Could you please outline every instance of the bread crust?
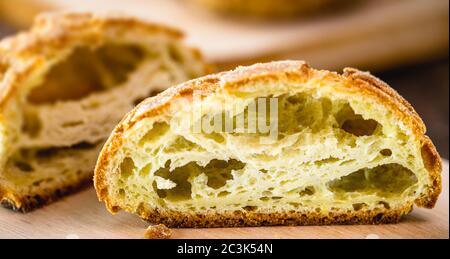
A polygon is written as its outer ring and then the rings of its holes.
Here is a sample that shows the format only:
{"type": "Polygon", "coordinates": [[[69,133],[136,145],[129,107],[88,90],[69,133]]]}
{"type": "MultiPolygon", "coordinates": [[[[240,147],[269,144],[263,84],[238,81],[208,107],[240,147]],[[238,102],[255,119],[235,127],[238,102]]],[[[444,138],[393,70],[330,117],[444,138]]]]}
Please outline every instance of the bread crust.
{"type": "Polygon", "coordinates": [[[401,208],[386,209],[380,212],[383,217],[370,211],[363,210],[350,213],[346,212],[334,212],[330,214],[314,213],[303,214],[295,212],[289,212],[278,214],[267,214],[251,212],[237,214],[233,213],[187,214],[176,212],[160,212],[142,208],[138,209],[118,207],[113,198],[108,195],[108,188],[106,176],[106,169],[109,161],[120,147],[124,137],[124,133],[138,122],[144,119],[168,112],[171,104],[180,98],[191,97],[194,91],[198,91],[203,95],[207,96],[220,89],[235,89],[250,82],[276,82],[281,79],[285,82],[300,83],[312,80],[319,80],[324,83],[342,82],[346,87],[343,91],[375,98],[398,116],[398,117],[422,144],[422,157],[432,183],[429,187],[426,194],[416,200],[415,204],[420,207],[433,208],[441,191],[441,159],[432,142],[425,134],[426,128],[423,122],[412,106],[394,90],[385,83],[368,73],[351,68],[345,69],[342,75],[333,72],[312,69],[304,61],[283,61],[255,65],[247,67],[240,67],[233,71],[216,74],[193,80],[169,89],[157,96],[145,100],[126,116],[113,132],[104,147],[97,162],[94,179],[94,184],[100,201],[104,201],[110,212],[114,213],[122,209],[139,214],[142,218],[155,223],[162,223],[168,226],[195,227],[252,226],[290,224],[300,225],[323,224],[363,224],[392,223],[396,222],[405,214],[411,211],[412,204],[401,208]]]}
{"type": "Polygon", "coordinates": [[[413,206],[411,204],[395,209],[382,209],[371,211],[362,210],[353,212],[339,211],[334,211],[326,213],[320,212],[301,213],[297,212],[273,213],[268,214],[264,213],[250,212],[232,212],[220,213],[210,212],[198,214],[187,214],[174,211],[168,212],[162,212],[142,209],[137,211],[138,215],[145,220],[155,224],[163,224],[168,227],[179,228],[190,227],[199,228],[237,227],[279,226],[277,225],[290,226],[327,225],[340,225],[361,224],[365,225],[388,224],[399,222],[402,217],[412,211],[413,206]]]}
{"type": "MultiPolygon", "coordinates": [[[[7,123],[4,112],[10,102],[14,102],[24,84],[37,69],[41,69],[44,64],[45,60],[61,53],[61,50],[70,50],[80,45],[95,46],[115,39],[120,40],[128,35],[137,35],[141,37],[145,35],[160,35],[169,39],[179,40],[184,37],[180,31],[166,26],[146,22],[133,18],[122,16],[99,16],[88,13],[51,13],[38,16],[29,31],[4,39],[0,43],[0,126],[7,123]]],[[[83,188],[87,183],[92,182],[91,175],[62,186],[55,190],[51,189],[43,190],[43,192],[30,197],[26,195],[18,193],[13,189],[0,183],[0,204],[18,211],[26,212],[44,205],[83,188]]],[[[202,60],[200,52],[196,49],[190,49],[198,60],[202,60]]],[[[207,71],[207,65],[204,70],[207,71]]]]}
{"type": "Polygon", "coordinates": [[[92,179],[89,174],[89,177],[85,177],[75,182],[63,185],[55,190],[47,191],[42,192],[38,194],[23,196],[16,193],[6,188],[2,188],[0,185],[0,204],[4,207],[12,210],[17,212],[26,213],[50,203],[58,200],[66,196],[80,191],[89,187],[92,183],[92,179]]]}

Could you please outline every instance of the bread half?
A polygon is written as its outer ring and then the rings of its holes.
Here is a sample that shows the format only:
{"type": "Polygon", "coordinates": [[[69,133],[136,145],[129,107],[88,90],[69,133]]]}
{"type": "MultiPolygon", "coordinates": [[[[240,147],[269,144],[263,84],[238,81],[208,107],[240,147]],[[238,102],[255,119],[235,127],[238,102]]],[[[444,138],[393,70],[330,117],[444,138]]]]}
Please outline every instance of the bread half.
{"type": "Polygon", "coordinates": [[[312,69],[303,62],[285,61],[237,68],[233,71],[205,77],[187,82],[146,100],[129,113],[115,129],[101,152],[96,168],[94,180],[98,196],[112,213],[123,210],[136,214],[153,223],[162,223],[171,227],[208,227],[330,224],[372,224],[397,222],[404,215],[410,212],[414,203],[419,207],[432,208],[441,192],[441,160],[433,144],[425,134],[426,129],[421,119],[409,103],[385,83],[367,73],[349,68],[342,75],[332,72],[312,69]],[[232,121],[231,126],[219,123],[232,121]]]}
{"type": "Polygon", "coordinates": [[[4,40],[0,43],[0,200],[3,205],[22,211],[27,211],[78,189],[91,180],[99,151],[114,127],[126,113],[145,98],[170,86],[204,74],[205,67],[198,52],[185,46],[182,42],[182,34],[173,29],[124,17],[101,17],[91,14],[66,13],[44,15],[37,18],[31,30],[4,40]]]}
{"type": "Polygon", "coordinates": [[[271,18],[284,18],[293,17],[299,15],[307,15],[341,5],[347,4],[347,2],[357,0],[346,0],[342,1],[332,0],[256,0],[188,0],[190,1],[220,13],[235,15],[243,17],[248,16],[248,17],[271,18]]]}

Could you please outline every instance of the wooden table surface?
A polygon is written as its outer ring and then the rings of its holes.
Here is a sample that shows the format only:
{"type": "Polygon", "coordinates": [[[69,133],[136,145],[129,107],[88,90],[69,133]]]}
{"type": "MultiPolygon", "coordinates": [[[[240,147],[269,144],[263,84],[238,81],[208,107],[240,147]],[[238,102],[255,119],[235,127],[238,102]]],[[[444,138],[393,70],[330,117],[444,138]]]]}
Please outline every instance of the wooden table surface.
{"type": "MultiPolygon", "coordinates": [[[[90,189],[75,195],[64,199],[51,205],[27,214],[19,214],[6,209],[0,208],[0,238],[142,238],[148,223],[143,222],[136,216],[122,212],[116,215],[112,215],[107,212],[103,204],[98,202],[94,190],[90,189]]],[[[370,226],[323,226],[289,227],[234,228],[200,229],[175,229],[173,238],[214,238],[218,239],[237,238],[403,238],[449,238],[449,171],[448,162],[445,162],[443,173],[443,191],[436,207],[432,210],[416,209],[398,224],[370,226]]]]}

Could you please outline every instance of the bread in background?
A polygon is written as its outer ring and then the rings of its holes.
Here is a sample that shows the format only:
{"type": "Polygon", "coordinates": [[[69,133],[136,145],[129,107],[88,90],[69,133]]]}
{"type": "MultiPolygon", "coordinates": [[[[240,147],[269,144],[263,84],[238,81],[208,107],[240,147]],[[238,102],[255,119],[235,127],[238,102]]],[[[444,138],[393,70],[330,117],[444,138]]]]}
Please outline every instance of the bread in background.
{"type": "Polygon", "coordinates": [[[333,7],[337,7],[348,4],[348,2],[356,0],[275,0],[188,0],[222,14],[229,14],[244,17],[275,18],[290,18],[298,16],[306,16],[326,10],[328,10],[333,7]]]}
{"type": "Polygon", "coordinates": [[[124,114],[142,100],[170,86],[204,74],[205,66],[198,51],[185,46],[181,32],[164,26],[148,23],[132,18],[120,16],[101,16],[85,13],[56,13],[39,16],[30,30],[1,41],[0,46],[0,200],[3,205],[21,211],[28,211],[75,191],[91,182],[97,156],[105,140],[124,114]]]}

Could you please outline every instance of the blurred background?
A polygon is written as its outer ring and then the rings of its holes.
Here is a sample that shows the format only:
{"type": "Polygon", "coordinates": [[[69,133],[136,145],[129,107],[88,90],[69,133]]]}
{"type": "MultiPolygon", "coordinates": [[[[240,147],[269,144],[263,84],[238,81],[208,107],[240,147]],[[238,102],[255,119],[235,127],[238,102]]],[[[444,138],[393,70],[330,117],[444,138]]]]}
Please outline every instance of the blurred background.
{"type": "Polygon", "coordinates": [[[413,104],[428,126],[428,134],[433,140],[442,156],[449,158],[449,64],[448,53],[449,31],[449,0],[443,0],[126,0],[0,0],[0,37],[5,37],[30,26],[35,15],[41,12],[64,10],[89,11],[100,13],[108,13],[132,15],[151,21],[166,24],[180,29],[185,32],[188,43],[200,49],[208,61],[216,66],[217,70],[223,70],[257,62],[285,59],[303,59],[316,68],[329,69],[339,71],[348,66],[356,67],[362,70],[368,70],[388,83],[413,104]]]}

